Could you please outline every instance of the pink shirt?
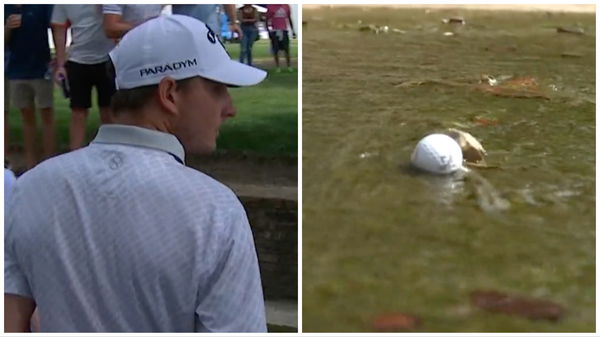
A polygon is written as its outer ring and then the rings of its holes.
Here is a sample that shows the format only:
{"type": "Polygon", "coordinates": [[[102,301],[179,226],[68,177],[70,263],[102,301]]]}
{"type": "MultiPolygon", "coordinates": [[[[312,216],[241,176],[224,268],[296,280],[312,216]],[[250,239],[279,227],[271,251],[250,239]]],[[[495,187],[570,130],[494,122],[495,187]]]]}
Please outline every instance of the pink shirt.
{"type": "Polygon", "coordinates": [[[287,21],[289,16],[291,12],[289,5],[285,4],[278,5],[267,5],[267,19],[271,22],[272,30],[288,30],[287,21]]]}

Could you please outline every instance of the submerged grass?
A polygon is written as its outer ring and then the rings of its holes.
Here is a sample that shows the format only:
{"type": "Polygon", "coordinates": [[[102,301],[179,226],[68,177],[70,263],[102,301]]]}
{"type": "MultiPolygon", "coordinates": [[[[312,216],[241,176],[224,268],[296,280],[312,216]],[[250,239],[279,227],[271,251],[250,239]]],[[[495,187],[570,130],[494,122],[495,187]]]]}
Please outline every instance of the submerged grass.
{"type": "Polygon", "coordinates": [[[304,11],[303,83],[303,331],[370,331],[372,319],[381,312],[407,312],[421,317],[423,323],[419,331],[513,331],[595,331],[595,17],[591,14],[490,12],[486,11],[332,7],[304,11]],[[489,152],[488,162],[501,168],[475,171],[511,206],[506,210],[482,208],[479,179],[458,179],[417,175],[408,170],[409,156],[417,141],[426,134],[456,126],[478,137],[489,152]],[[468,294],[475,289],[493,289],[552,300],[568,308],[566,316],[558,322],[535,321],[482,311],[470,305],[468,294]],[[495,76],[533,76],[550,99],[500,97],[458,86],[432,85],[402,86],[409,81],[456,81],[477,83],[483,74],[495,76]],[[358,30],[361,25],[390,26],[387,35],[358,30]],[[445,25],[441,19],[462,14],[467,25],[445,25]],[[584,35],[556,33],[557,26],[584,28],[584,35]],[[475,122],[483,118],[498,122],[487,126],[475,122]]]}

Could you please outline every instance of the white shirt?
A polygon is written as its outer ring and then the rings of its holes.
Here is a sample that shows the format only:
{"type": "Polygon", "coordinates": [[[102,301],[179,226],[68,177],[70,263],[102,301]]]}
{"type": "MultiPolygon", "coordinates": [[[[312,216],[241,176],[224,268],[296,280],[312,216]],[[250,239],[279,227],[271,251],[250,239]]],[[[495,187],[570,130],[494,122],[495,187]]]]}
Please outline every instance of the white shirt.
{"type": "Polygon", "coordinates": [[[147,20],[158,16],[161,14],[163,5],[139,5],[135,4],[123,5],[103,5],[103,14],[112,14],[121,15],[124,21],[136,26],[142,23],[147,20]]]}
{"type": "Polygon", "coordinates": [[[104,30],[102,9],[102,5],[53,5],[52,23],[64,25],[68,20],[71,24],[72,41],[68,49],[68,59],[75,62],[85,64],[96,64],[104,62],[108,60],[108,54],[115,45],[114,41],[106,37],[104,30]]]}
{"type": "Polygon", "coordinates": [[[210,331],[233,332],[266,332],[265,310],[258,265],[252,234],[242,205],[230,189],[204,174],[184,165],[183,147],[173,135],[136,127],[120,125],[106,125],[101,127],[96,138],[88,147],[47,160],[19,178],[9,204],[5,232],[5,292],[33,298],[38,307],[42,332],[177,332],[210,331]]]}
{"type": "Polygon", "coordinates": [[[4,171],[4,197],[5,213],[6,211],[6,207],[11,194],[13,189],[16,182],[16,178],[14,173],[9,169],[5,168],[4,171]]]}

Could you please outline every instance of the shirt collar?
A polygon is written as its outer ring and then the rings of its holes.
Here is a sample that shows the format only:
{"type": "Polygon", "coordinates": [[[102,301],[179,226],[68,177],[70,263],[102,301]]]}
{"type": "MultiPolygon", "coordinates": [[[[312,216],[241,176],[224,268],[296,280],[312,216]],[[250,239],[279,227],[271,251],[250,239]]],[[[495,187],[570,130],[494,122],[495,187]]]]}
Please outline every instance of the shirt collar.
{"type": "Polygon", "coordinates": [[[102,125],[92,143],[109,144],[119,144],[143,147],[154,149],[166,152],[174,156],[176,160],[183,164],[185,163],[185,155],[183,146],[174,135],[150,129],[134,126],[118,124],[112,124],[108,125],[102,125]]]}

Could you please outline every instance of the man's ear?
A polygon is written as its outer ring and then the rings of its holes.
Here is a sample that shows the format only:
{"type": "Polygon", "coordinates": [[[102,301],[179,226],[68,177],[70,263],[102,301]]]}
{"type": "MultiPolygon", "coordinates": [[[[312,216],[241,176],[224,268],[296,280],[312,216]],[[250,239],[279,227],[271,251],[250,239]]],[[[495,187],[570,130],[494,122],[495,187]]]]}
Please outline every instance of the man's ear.
{"type": "Polygon", "coordinates": [[[179,112],[177,108],[176,102],[180,93],[177,92],[177,85],[176,80],[171,77],[165,77],[160,81],[158,85],[157,95],[157,102],[159,106],[170,114],[177,115],[179,112]]]}

